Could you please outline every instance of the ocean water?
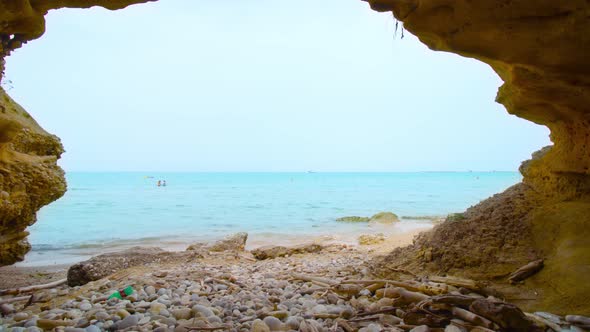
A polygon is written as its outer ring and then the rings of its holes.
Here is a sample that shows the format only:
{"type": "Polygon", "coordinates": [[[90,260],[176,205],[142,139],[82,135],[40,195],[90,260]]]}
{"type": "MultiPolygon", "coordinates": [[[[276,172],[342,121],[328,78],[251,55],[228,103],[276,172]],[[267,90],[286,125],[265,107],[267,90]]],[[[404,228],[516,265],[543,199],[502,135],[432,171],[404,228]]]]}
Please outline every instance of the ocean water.
{"type": "MultiPolygon", "coordinates": [[[[391,211],[400,216],[441,216],[460,211],[520,181],[521,175],[515,172],[442,172],[392,173],[79,173],[67,173],[68,190],[64,197],[39,211],[37,223],[29,228],[32,251],[21,265],[74,262],[87,258],[91,255],[134,245],[157,245],[169,248],[183,248],[187,243],[214,240],[239,231],[246,231],[250,234],[249,246],[289,242],[321,236],[350,242],[360,233],[383,231],[383,229],[370,229],[367,225],[336,222],[336,218],[355,215],[370,216],[381,211],[391,211]],[[157,180],[166,180],[167,187],[157,187],[157,180]]],[[[430,225],[428,220],[402,219],[401,223],[389,227],[384,231],[401,232],[430,225]]]]}

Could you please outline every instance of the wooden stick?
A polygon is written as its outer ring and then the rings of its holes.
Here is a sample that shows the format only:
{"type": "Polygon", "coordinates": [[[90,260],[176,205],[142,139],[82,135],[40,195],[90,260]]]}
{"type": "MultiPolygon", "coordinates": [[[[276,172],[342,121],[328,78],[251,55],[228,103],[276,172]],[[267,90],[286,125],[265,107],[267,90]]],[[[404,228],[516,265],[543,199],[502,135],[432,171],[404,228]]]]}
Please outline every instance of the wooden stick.
{"type": "Polygon", "coordinates": [[[345,332],[352,332],[356,331],[346,320],[342,319],[336,319],[336,321],[337,325],[341,327],[345,332]]]}
{"type": "Polygon", "coordinates": [[[9,299],[5,299],[0,301],[0,304],[6,304],[21,301],[27,300],[31,297],[29,296],[22,296],[20,297],[14,297],[9,299]]]}
{"type": "Polygon", "coordinates": [[[378,310],[374,311],[370,311],[357,314],[357,316],[367,316],[371,315],[387,313],[394,312],[398,309],[395,307],[388,307],[378,310]]]}
{"type": "Polygon", "coordinates": [[[483,317],[473,313],[467,310],[456,307],[452,307],[452,314],[457,317],[461,319],[486,328],[491,329],[495,329],[495,324],[489,320],[483,317]]]}
{"type": "Polygon", "coordinates": [[[460,278],[456,277],[447,277],[433,276],[429,276],[428,279],[434,282],[443,283],[457,287],[462,287],[468,289],[477,291],[481,289],[481,285],[479,282],[469,279],[460,278]]]}
{"type": "Polygon", "coordinates": [[[339,283],[330,279],[320,277],[310,276],[302,274],[296,273],[292,273],[293,278],[305,281],[312,282],[320,284],[324,286],[334,286],[338,284],[339,283]]]}
{"type": "Polygon", "coordinates": [[[430,285],[419,282],[413,281],[404,282],[400,281],[390,280],[346,280],[341,282],[341,284],[361,284],[365,285],[380,284],[387,284],[398,287],[401,287],[411,291],[423,292],[432,295],[436,295],[443,294],[448,292],[448,287],[437,285],[430,285]]]}
{"type": "Polygon", "coordinates": [[[558,332],[562,330],[560,326],[559,325],[544,318],[535,314],[525,313],[525,316],[531,320],[532,320],[542,325],[546,326],[555,331],[558,332]]]}
{"type": "Polygon", "coordinates": [[[515,283],[523,280],[535,274],[541,270],[544,266],[544,260],[540,259],[529,263],[521,267],[515,271],[507,278],[510,283],[515,283]]]}
{"type": "Polygon", "coordinates": [[[0,290],[0,296],[9,294],[12,295],[16,295],[18,294],[30,292],[38,290],[43,289],[53,288],[61,285],[66,283],[68,279],[63,279],[49,283],[40,285],[36,285],[19,288],[11,289],[0,290]]]}
{"type": "Polygon", "coordinates": [[[348,320],[351,322],[357,322],[366,321],[375,320],[381,318],[377,315],[371,315],[373,316],[360,317],[348,320]]]}

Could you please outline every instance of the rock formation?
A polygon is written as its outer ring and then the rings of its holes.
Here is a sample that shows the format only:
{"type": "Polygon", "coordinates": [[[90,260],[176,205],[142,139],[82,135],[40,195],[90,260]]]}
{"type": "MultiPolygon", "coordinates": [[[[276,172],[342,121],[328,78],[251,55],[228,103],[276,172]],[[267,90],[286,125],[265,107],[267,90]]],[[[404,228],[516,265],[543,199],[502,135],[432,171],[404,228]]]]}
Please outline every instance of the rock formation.
{"type": "Polygon", "coordinates": [[[23,259],[25,254],[30,250],[30,245],[26,238],[28,234],[25,229],[36,221],[36,212],[43,206],[57,199],[65,193],[66,185],[63,172],[56,163],[63,150],[60,140],[56,136],[48,134],[38,125],[24,109],[17,104],[0,87],[0,265],[10,264],[23,259]]]}
{"type": "MultiPolygon", "coordinates": [[[[590,285],[585,279],[590,272],[590,175],[590,75],[590,3],[586,0],[479,0],[368,0],[373,9],[390,12],[424,43],[434,50],[451,52],[480,60],[490,65],[505,82],[496,98],[510,113],[550,128],[553,146],[537,153],[521,167],[524,182],[468,210],[464,219],[446,222],[424,235],[412,246],[396,252],[377,264],[383,272],[392,264],[403,264],[416,271],[441,270],[456,274],[475,275],[500,283],[504,275],[532,260],[545,258],[545,268],[516,288],[522,293],[529,290],[540,295],[524,304],[532,308],[551,308],[555,311],[590,313],[587,303],[590,285]]],[[[9,264],[20,258],[27,249],[23,228],[34,221],[35,211],[61,195],[65,188],[63,174],[54,162],[62,151],[58,139],[46,133],[2,92],[2,108],[7,111],[0,113],[0,185],[2,204],[0,211],[0,264],[9,264]]],[[[0,0],[0,53],[2,58],[23,44],[42,35],[44,31],[44,16],[48,10],[64,7],[89,7],[95,5],[116,9],[148,0],[0,0]]],[[[4,63],[0,59],[0,73],[4,63]]]]}
{"type": "Polygon", "coordinates": [[[590,61],[590,3],[584,0],[540,1],[508,0],[502,1],[434,0],[368,0],[372,8],[381,11],[392,11],[396,19],[403,22],[403,26],[433,50],[451,52],[480,60],[490,65],[505,82],[498,92],[497,99],[510,113],[550,128],[553,145],[534,154],[532,159],[522,164],[523,183],[495,196],[468,210],[464,220],[444,223],[418,239],[413,246],[395,252],[377,264],[382,268],[404,265],[423,271],[443,270],[452,273],[501,281],[511,271],[537,258],[545,258],[545,268],[522,285],[503,291],[536,294],[532,299],[522,300],[522,306],[533,308],[551,308],[555,311],[577,311],[590,314],[587,299],[590,294],[590,285],[585,279],[590,272],[590,178],[590,61]]]}

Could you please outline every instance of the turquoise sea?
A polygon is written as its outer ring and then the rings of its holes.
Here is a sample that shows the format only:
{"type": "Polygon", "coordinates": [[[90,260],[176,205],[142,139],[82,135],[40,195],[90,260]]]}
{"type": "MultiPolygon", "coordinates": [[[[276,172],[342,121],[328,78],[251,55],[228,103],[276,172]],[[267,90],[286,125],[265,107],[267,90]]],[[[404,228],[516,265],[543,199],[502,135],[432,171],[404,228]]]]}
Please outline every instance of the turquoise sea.
{"type": "MultiPolygon", "coordinates": [[[[72,172],[67,174],[68,190],[64,197],[39,211],[37,223],[30,227],[30,241],[33,248],[22,265],[31,265],[75,262],[95,254],[133,245],[153,245],[181,249],[189,242],[211,241],[239,231],[247,231],[250,235],[249,246],[277,243],[285,243],[322,236],[351,243],[356,235],[373,231],[365,224],[351,224],[336,222],[336,218],[353,215],[370,216],[381,211],[391,211],[400,216],[440,216],[455,212],[460,212],[495,193],[499,192],[521,180],[520,174],[515,172],[427,172],[405,173],[153,173],[88,173],[72,172]],[[166,180],[166,187],[157,187],[157,180],[166,180]]],[[[399,225],[388,227],[393,232],[402,232],[413,228],[429,226],[429,221],[403,219],[399,225]]]]}

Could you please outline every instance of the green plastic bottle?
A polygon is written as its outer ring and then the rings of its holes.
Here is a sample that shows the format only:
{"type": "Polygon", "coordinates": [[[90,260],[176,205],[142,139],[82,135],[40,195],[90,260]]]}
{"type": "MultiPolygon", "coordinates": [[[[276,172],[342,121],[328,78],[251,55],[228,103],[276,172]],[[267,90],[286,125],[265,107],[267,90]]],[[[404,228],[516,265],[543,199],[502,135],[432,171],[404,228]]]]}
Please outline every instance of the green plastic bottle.
{"type": "Polygon", "coordinates": [[[122,299],[130,295],[134,292],[133,288],[131,286],[127,286],[126,288],[119,290],[115,292],[111,295],[107,298],[109,299],[114,298],[122,299]]]}

